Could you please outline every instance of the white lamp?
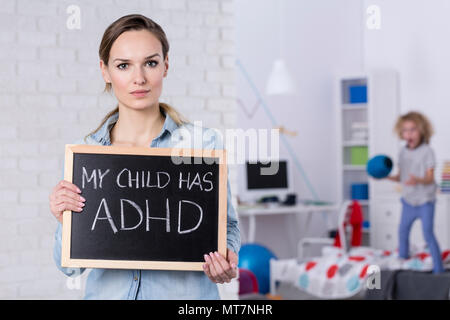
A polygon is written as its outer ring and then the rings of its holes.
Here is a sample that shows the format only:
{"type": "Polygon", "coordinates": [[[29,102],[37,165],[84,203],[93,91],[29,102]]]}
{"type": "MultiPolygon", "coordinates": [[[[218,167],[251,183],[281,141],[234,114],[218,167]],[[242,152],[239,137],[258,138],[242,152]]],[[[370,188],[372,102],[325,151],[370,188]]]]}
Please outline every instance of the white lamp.
{"type": "Polygon", "coordinates": [[[294,82],[286,66],[285,61],[281,59],[278,59],[274,61],[273,67],[268,80],[266,88],[266,93],[269,95],[289,94],[294,92],[294,82]]]}
{"type": "Polygon", "coordinates": [[[278,3],[279,29],[279,58],[275,60],[270,74],[267,82],[266,89],[266,93],[269,95],[274,95],[289,94],[294,92],[295,87],[293,79],[290,74],[287,67],[285,61],[280,57],[282,57],[284,41],[284,35],[282,14],[284,11],[284,1],[280,0],[278,3]]]}

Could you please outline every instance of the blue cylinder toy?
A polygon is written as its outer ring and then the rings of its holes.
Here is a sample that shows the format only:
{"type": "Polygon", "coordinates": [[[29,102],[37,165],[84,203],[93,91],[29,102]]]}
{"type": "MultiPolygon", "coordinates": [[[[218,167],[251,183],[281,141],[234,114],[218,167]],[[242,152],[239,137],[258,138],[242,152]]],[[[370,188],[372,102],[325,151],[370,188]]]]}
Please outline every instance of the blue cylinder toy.
{"type": "Polygon", "coordinates": [[[367,170],[368,174],[375,178],[379,178],[377,179],[383,178],[388,176],[391,171],[393,166],[393,162],[392,161],[388,156],[384,155],[376,155],[367,162],[367,170]]]}
{"type": "Polygon", "coordinates": [[[351,184],[351,199],[360,200],[364,200],[368,199],[368,184],[366,183],[353,183],[355,184],[351,184]]]}

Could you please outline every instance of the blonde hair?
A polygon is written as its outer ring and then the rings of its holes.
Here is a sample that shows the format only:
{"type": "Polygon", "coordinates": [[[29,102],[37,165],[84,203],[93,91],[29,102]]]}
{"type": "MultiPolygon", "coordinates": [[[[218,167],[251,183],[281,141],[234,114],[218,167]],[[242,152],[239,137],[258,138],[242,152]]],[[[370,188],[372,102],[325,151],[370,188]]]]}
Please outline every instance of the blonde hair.
{"type": "Polygon", "coordinates": [[[394,128],[395,133],[402,139],[401,133],[402,127],[404,122],[409,121],[414,122],[418,128],[421,134],[421,143],[426,142],[424,143],[429,143],[432,135],[435,134],[431,123],[427,117],[421,113],[416,111],[412,111],[403,115],[398,118],[394,128]]]}
{"type": "MultiPolygon", "coordinates": [[[[116,39],[123,33],[127,31],[133,30],[135,31],[146,30],[152,33],[161,43],[162,47],[163,59],[165,59],[169,50],[169,44],[166,35],[161,26],[152,20],[140,14],[131,14],[122,17],[113,22],[105,31],[102,38],[99,48],[99,57],[107,67],[111,48],[116,39]]],[[[187,122],[178,111],[171,106],[165,103],[159,103],[159,107],[161,112],[170,116],[178,126],[179,126],[187,122]]],[[[119,106],[117,105],[115,109],[109,112],[103,119],[100,124],[95,130],[88,134],[85,138],[98,131],[111,116],[119,111],[119,106]]],[[[112,88],[110,82],[105,84],[104,92],[111,92],[112,88]]]]}

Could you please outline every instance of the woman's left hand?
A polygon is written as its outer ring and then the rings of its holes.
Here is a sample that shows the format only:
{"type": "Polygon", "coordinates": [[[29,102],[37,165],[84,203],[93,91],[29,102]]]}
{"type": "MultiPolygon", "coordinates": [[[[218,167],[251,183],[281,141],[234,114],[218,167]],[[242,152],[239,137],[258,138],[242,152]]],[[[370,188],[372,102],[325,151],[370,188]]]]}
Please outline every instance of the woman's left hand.
{"type": "Polygon", "coordinates": [[[206,254],[204,256],[205,262],[203,266],[204,271],[208,278],[215,283],[230,283],[231,279],[236,277],[237,273],[238,257],[236,253],[229,249],[227,249],[227,259],[226,259],[216,251],[217,252],[206,254]]]}

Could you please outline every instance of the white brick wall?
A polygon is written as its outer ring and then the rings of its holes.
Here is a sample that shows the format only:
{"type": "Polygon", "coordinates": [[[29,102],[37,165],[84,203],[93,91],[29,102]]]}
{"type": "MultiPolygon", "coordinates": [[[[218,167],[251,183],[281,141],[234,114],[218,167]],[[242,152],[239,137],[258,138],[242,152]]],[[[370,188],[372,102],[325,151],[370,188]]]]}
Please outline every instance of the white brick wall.
{"type": "MultiPolygon", "coordinates": [[[[0,299],[76,299],[83,296],[82,290],[68,290],[65,277],[56,268],[52,259],[53,239],[56,222],[49,211],[48,196],[52,188],[62,177],[64,143],[71,143],[94,129],[106,113],[115,107],[115,98],[101,92],[104,86],[98,65],[98,46],[104,30],[112,22],[121,16],[132,13],[142,13],[160,23],[167,33],[171,46],[169,54],[170,67],[162,99],[177,108],[191,121],[202,120],[204,125],[223,129],[235,126],[235,114],[233,10],[233,0],[0,0],[0,59],[4,62],[0,77],[0,299]],[[69,5],[78,5],[81,10],[81,30],[69,30],[66,26],[67,15],[66,10],[69,5]]],[[[231,182],[236,181],[231,170],[231,182]]]]}

